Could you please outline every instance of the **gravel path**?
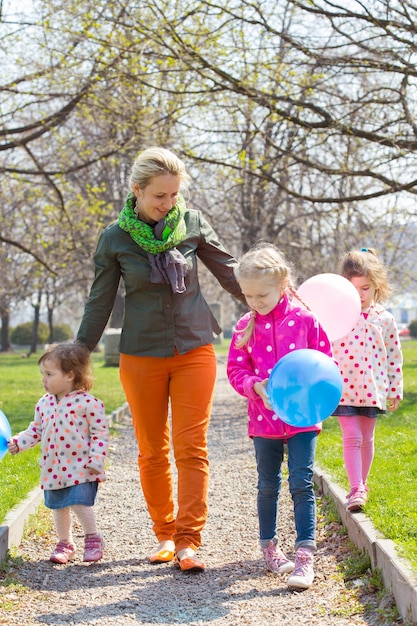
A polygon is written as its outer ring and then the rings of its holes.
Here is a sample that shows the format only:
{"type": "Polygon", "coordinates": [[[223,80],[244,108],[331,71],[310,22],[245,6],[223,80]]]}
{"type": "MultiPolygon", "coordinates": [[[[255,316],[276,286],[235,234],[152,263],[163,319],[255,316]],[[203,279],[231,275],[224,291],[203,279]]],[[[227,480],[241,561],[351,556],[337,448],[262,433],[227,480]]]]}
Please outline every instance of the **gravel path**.
{"type": "MultiPolygon", "coordinates": [[[[71,565],[63,566],[50,564],[49,556],[54,540],[53,533],[46,537],[27,537],[18,550],[23,560],[16,560],[10,573],[22,586],[3,585],[0,589],[0,624],[35,626],[70,624],[110,626],[187,624],[281,626],[315,625],[402,624],[386,616],[393,598],[385,597],[381,606],[377,593],[359,581],[349,586],[342,581],[338,564],[350,554],[349,542],[337,522],[325,523],[322,518],[319,524],[318,547],[315,563],[316,578],[312,588],[304,592],[292,592],[287,589],[286,579],[265,572],[257,542],[256,489],[256,470],[251,441],[247,438],[245,401],[232,391],[225,376],[224,364],[220,363],[210,434],[211,475],[208,520],[199,554],[206,562],[207,570],[200,574],[184,574],[171,564],[150,565],[146,557],[156,546],[139,484],[136,460],[136,446],[130,423],[116,425],[118,434],[112,439],[108,480],[100,490],[96,507],[98,519],[106,541],[105,558],[98,564],[83,564],[79,555],[71,565]]],[[[281,500],[281,528],[284,550],[292,553],[294,538],[291,500],[285,487],[281,500]]],[[[82,557],[82,539],[77,526],[76,539],[82,557]]]]}

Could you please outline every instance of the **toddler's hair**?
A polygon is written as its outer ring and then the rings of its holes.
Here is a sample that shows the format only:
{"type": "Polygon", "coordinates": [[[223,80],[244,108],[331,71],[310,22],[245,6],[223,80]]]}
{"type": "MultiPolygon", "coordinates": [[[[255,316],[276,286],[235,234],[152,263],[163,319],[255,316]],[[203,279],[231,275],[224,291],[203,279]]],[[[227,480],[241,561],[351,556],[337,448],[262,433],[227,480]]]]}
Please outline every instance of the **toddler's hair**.
{"type": "Polygon", "coordinates": [[[375,290],[375,294],[374,298],[375,302],[382,302],[388,299],[391,291],[388,280],[386,268],[378,258],[376,252],[373,248],[364,248],[361,250],[350,251],[343,256],[341,263],[340,273],[349,280],[354,277],[368,277],[375,290]]]}
{"type": "Polygon", "coordinates": [[[72,373],[74,376],[74,390],[78,390],[89,391],[93,384],[93,379],[91,367],[90,354],[89,348],[80,343],[62,343],[60,344],[51,344],[38,360],[38,364],[44,363],[48,361],[53,361],[59,366],[63,373],[67,374],[72,373]]]}
{"type": "MultiPolygon", "coordinates": [[[[257,244],[253,247],[241,257],[235,270],[235,274],[239,283],[241,279],[259,279],[266,278],[270,283],[279,286],[285,286],[291,293],[295,294],[295,290],[292,284],[291,267],[277,247],[270,243],[262,242],[257,244]]],[[[236,345],[239,349],[246,344],[250,339],[254,331],[256,312],[252,311],[251,318],[246,328],[241,336],[236,341],[236,345]]]]}

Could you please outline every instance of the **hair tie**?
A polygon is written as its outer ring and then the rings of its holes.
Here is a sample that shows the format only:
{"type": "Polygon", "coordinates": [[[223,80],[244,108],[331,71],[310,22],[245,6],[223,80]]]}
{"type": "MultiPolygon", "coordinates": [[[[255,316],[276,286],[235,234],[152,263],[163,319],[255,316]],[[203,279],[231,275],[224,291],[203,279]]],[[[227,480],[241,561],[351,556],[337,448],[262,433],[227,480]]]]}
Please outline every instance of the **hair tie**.
{"type": "Polygon", "coordinates": [[[365,247],[362,247],[361,250],[361,252],[369,252],[369,249],[365,247]]]}

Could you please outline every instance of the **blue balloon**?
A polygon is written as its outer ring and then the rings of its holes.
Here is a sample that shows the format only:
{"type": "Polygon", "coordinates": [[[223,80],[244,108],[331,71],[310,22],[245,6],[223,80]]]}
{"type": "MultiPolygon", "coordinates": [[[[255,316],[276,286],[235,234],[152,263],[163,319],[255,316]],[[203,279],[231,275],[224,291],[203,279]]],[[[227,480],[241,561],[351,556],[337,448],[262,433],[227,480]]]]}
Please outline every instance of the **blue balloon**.
{"type": "Polygon", "coordinates": [[[8,450],[7,445],[8,442],[12,436],[11,428],[9,422],[4,414],[0,409],[0,460],[2,460],[8,450]]]}
{"type": "Polygon", "coordinates": [[[280,419],[288,424],[298,427],[307,427],[317,424],[330,416],[339,404],[342,393],[342,378],[338,367],[330,357],[315,349],[299,349],[287,354],[278,361],[272,371],[267,386],[267,393],[272,409],[280,419]]]}

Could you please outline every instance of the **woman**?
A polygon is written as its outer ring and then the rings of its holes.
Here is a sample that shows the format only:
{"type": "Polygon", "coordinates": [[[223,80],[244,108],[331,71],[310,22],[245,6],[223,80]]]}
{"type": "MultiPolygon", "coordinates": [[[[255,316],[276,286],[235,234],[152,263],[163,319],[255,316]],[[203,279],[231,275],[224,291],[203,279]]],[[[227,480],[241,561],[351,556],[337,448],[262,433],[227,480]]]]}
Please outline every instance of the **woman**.
{"type": "Polygon", "coordinates": [[[121,277],[125,285],[125,312],[120,344],[120,377],[130,408],[139,450],[138,461],[142,488],[158,542],[157,550],[149,557],[152,564],[173,561],[182,571],[202,571],[206,565],[196,557],[207,515],[208,475],[207,435],[216,374],[216,362],[212,341],[221,331],[201,292],[197,268],[197,257],[202,261],[225,289],[241,301],[246,302],[234,275],[235,259],[226,252],[212,228],[199,211],[188,209],[178,190],[189,178],[183,162],[167,149],[152,147],[139,154],[133,165],[129,181],[131,190],[117,221],[109,225],[101,234],[95,254],[95,276],[77,338],[91,349],[96,346],[108,321],[121,277]],[[178,475],[178,509],[175,517],[170,458],[170,431],[168,417],[169,401],[172,415],[171,434],[178,475]]]}

